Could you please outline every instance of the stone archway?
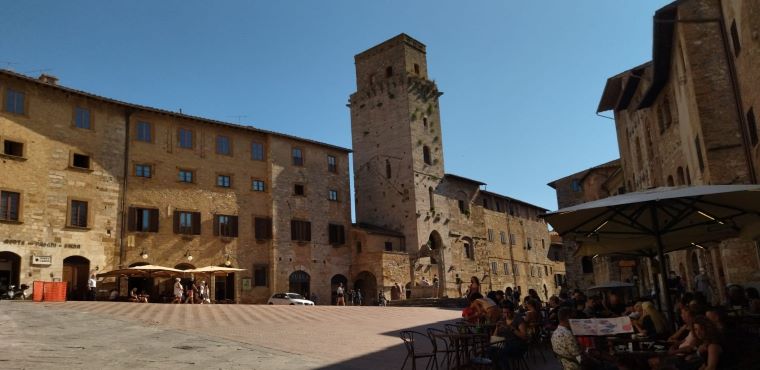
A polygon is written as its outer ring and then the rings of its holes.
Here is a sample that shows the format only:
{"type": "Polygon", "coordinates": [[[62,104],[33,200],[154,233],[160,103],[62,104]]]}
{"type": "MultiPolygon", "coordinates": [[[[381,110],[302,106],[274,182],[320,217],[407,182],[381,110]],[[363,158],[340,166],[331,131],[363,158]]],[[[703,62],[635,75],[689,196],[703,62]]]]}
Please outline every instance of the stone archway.
{"type": "Polygon", "coordinates": [[[330,303],[334,306],[337,302],[337,289],[339,284],[343,284],[344,289],[346,289],[348,285],[348,279],[344,275],[340,274],[335,274],[331,279],[331,299],[330,303]]]}
{"type": "Polygon", "coordinates": [[[0,294],[8,289],[10,285],[19,286],[20,284],[20,275],[21,257],[15,253],[5,251],[7,252],[0,252],[0,294]]]}
{"type": "MultiPolygon", "coordinates": [[[[435,297],[440,297],[445,295],[446,279],[446,268],[444,258],[444,248],[443,240],[438,231],[434,230],[429,234],[428,245],[431,249],[430,254],[431,264],[436,265],[436,274],[438,278],[438,285],[435,293],[435,297]]],[[[431,283],[434,281],[431,277],[431,283]]]]}
{"type": "Polygon", "coordinates": [[[306,272],[302,270],[298,270],[290,274],[289,279],[289,292],[301,294],[303,296],[307,299],[310,297],[310,275],[306,272]]]}
{"type": "Polygon", "coordinates": [[[353,288],[361,290],[362,298],[362,305],[374,305],[376,301],[377,297],[377,280],[374,274],[367,271],[363,271],[358,274],[354,280],[353,288]]]}
{"type": "Polygon", "coordinates": [[[87,258],[80,256],[71,256],[63,259],[63,264],[62,281],[67,282],[67,300],[88,300],[88,282],[90,270],[90,262],[87,258]]]}

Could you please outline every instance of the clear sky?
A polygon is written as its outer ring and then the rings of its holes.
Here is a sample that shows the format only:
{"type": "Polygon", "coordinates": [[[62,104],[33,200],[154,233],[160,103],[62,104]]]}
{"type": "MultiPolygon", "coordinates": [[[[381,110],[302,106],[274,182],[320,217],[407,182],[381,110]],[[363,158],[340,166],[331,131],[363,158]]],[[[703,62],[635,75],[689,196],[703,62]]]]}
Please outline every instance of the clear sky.
{"type": "Polygon", "coordinates": [[[619,157],[613,121],[596,116],[595,111],[607,78],[651,59],[652,16],[667,0],[494,0],[472,1],[438,0],[361,0],[141,1],[24,1],[4,1],[0,11],[0,67],[35,76],[43,70],[60,78],[60,84],[115,99],[170,110],[291,134],[351,148],[350,117],[346,104],[350,94],[356,90],[353,56],[403,31],[427,45],[428,71],[444,94],[440,99],[446,172],[484,181],[488,189],[553,210],[557,208],[555,192],[546,183],[619,157]]]}

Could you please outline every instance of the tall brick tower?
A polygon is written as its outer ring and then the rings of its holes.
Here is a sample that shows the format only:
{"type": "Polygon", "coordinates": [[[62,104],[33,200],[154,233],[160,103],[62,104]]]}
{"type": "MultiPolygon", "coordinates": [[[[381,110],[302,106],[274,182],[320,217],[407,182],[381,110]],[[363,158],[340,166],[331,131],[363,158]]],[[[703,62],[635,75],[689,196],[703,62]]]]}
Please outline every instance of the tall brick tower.
{"type": "Polygon", "coordinates": [[[443,151],[438,99],[441,94],[434,82],[428,79],[425,45],[405,34],[401,34],[355,56],[357,91],[350,96],[357,222],[369,224],[400,232],[405,235],[407,251],[414,253],[428,241],[427,228],[423,225],[424,214],[433,208],[433,194],[444,175],[443,151]]]}

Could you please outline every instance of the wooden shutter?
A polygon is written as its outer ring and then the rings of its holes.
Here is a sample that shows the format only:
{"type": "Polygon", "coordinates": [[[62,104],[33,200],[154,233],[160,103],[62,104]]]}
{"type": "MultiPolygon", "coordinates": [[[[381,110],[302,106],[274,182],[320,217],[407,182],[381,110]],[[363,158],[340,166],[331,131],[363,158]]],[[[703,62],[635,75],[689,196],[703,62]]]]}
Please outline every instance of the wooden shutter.
{"type": "Polygon", "coordinates": [[[335,244],[337,241],[336,233],[336,229],[335,225],[329,224],[328,227],[329,243],[331,244],[335,244]]]}
{"type": "Polygon", "coordinates": [[[192,226],[193,234],[196,235],[200,235],[201,233],[201,216],[200,212],[193,212],[192,215],[192,226]]]}
{"type": "Polygon", "coordinates": [[[298,240],[298,229],[297,231],[298,225],[299,227],[298,221],[294,220],[291,220],[291,240],[298,240]]]}
{"type": "Polygon", "coordinates": [[[179,234],[180,232],[179,228],[180,224],[180,212],[176,211],[174,211],[173,216],[173,231],[175,234],[179,234]]]}
{"type": "Polygon", "coordinates": [[[82,214],[83,218],[82,227],[88,227],[89,220],[88,213],[88,202],[82,202],[83,206],[83,210],[82,214]]]}
{"type": "Polygon", "coordinates": [[[157,209],[151,209],[149,212],[149,218],[150,216],[149,225],[149,231],[152,232],[158,232],[159,216],[159,210],[157,209]]]}
{"type": "Polygon", "coordinates": [[[311,223],[309,222],[304,221],[303,223],[305,231],[305,237],[302,239],[306,241],[311,241],[311,223]]]}
{"type": "Polygon", "coordinates": [[[231,216],[230,219],[230,236],[234,237],[238,237],[238,216],[231,216]]]}
{"type": "Polygon", "coordinates": [[[129,207],[128,212],[128,231],[136,231],[136,208],[132,207],[129,207]]]}
{"type": "Polygon", "coordinates": [[[213,222],[213,235],[215,236],[219,236],[219,215],[214,215],[213,222]]]}
{"type": "Polygon", "coordinates": [[[345,230],[343,225],[339,225],[338,228],[338,241],[340,245],[346,244],[345,243],[345,230]]]}

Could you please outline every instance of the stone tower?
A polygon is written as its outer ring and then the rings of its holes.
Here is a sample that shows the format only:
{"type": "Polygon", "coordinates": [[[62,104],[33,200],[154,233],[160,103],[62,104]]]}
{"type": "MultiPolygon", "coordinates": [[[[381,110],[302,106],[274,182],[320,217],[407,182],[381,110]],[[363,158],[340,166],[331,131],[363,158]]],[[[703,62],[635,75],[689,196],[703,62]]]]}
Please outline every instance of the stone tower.
{"type": "Polygon", "coordinates": [[[406,250],[414,254],[428,239],[421,215],[433,208],[433,194],[444,175],[443,151],[438,99],[441,94],[434,82],[428,79],[425,45],[405,34],[401,34],[355,56],[357,91],[350,96],[357,222],[378,226],[403,233],[406,239],[406,250]]]}

